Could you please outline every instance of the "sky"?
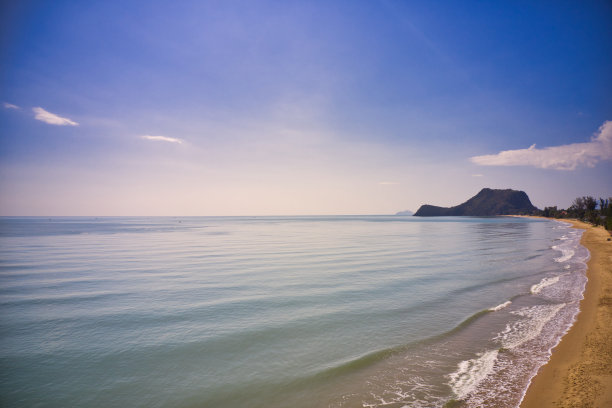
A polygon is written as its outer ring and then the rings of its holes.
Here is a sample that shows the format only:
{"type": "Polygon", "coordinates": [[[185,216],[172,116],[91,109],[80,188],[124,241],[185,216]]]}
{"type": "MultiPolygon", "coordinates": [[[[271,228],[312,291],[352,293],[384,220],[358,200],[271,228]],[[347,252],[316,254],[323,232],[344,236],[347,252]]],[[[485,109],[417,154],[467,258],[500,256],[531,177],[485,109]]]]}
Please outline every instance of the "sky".
{"type": "Polygon", "coordinates": [[[444,206],[458,205],[485,187],[524,190],[536,206],[568,207],[576,196],[612,197],[612,54],[612,4],[608,1],[336,1],[25,1],[0,3],[0,215],[177,215],[246,215],[391,214],[427,203],[444,206]]]}

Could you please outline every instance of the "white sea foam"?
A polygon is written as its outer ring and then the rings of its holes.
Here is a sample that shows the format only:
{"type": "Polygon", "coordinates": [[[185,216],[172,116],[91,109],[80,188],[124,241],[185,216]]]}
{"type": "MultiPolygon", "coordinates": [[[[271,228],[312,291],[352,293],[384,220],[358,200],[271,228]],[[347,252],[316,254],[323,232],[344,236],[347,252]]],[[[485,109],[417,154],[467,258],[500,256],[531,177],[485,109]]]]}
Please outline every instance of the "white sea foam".
{"type": "Polygon", "coordinates": [[[507,301],[503,303],[494,307],[489,309],[489,311],[494,311],[492,312],[498,311],[505,308],[506,307],[512,303],[511,301],[507,301]]]}
{"type": "Polygon", "coordinates": [[[563,303],[554,305],[540,305],[529,307],[525,307],[511,313],[522,318],[507,325],[504,331],[499,334],[496,338],[502,341],[502,347],[509,349],[515,348],[539,335],[546,323],[550,321],[566,304],[563,303]]]}
{"type": "Polygon", "coordinates": [[[570,222],[558,220],[553,220],[558,224],[552,229],[568,229],[572,227],[572,225],[570,222]]]}
{"type": "Polygon", "coordinates": [[[450,386],[458,398],[463,398],[475,389],[493,370],[498,354],[498,350],[491,350],[481,354],[476,358],[460,362],[458,366],[458,370],[450,374],[450,386]]]}
{"type": "Polygon", "coordinates": [[[543,278],[539,283],[535,284],[531,287],[530,291],[532,294],[536,294],[540,293],[543,288],[550,286],[558,282],[560,278],[559,276],[554,276],[556,277],[547,278],[543,278]]]}
{"type": "Polygon", "coordinates": [[[574,249],[568,248],[562,248],[557,246],[553,246],[553,250],[554,249],[561,251],[562,255],[561,257],[555,258],[554,257],[554,261],[560,263],[565,262],[569,260],[573,257],[575,253],[574,249]]]}
{"type": "MultiPolygon", "coordinates": [[[[545,293],[549,301],[564,302],[553,304],[549,303],[520,308],[509,312],[511,317],[504,330],[492,339],[500,344],[501,350],[493,359],[491,354],[484,353],[477,358],[460,363],[458,370],[452,374],[449,384],[457,397],[465,401],[466,406],[494,406],[515,407],[519,405],[530,380],[541,365],[545,363],[550,355],[550,351],[573,323],[578,309],[578,301],[584,288],[586,261],[589,256],[588,251],[580,245],[581,230],[570,229],[568,224],[559,224],[560,235],[552,249],[560,252],[547,259],[554,258],[556,270],[564,270],[559,275],[546,277],[531,287],[531,294],[545,293]],[[522,383],[524,376],[530,376],[522,383]],[[472,377],[470,372],[477,372],[472,377]]],[[[504,303],[488,310],[495,311],[508,306],[504,303]]],[[[540,303],[537,298],[531,300],[540,303]]]]}
{"type": "Polygon", "coordinates": [[[552,249],[561,252],[561,256],[553,259],[558,263],[566,262],[573,258],[576,252],[580,239],[582,235],[582,230],[570,230],[565,234],[560,237],[561,242],[557,245],[552,246],[552,249]]]}

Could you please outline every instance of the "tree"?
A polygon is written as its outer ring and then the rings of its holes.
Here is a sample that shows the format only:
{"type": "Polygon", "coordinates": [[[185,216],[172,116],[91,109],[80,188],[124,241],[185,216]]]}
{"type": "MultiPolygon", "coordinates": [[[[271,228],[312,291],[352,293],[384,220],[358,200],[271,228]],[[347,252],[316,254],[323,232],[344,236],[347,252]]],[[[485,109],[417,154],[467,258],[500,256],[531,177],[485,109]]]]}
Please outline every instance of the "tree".
{"type": "Polygon", "coordinates": [[[612,230],[612,197],[607,199],[599,198],[600,204],[600,210],[599,208],[601,222],[607,230],[612,230]]]}
{"type": "Polygon", "coordinates": [[[568,209],[568,213],[574,218],[583,219],[585,214],[586,208],[585,202],[583,197],[577,197],[572,204],[568,209]]]}
{"type": "Polygon", "coordinates": [[[591,196],[586,196],[582,198],[584,203],[585,208],[584,219],[591,223],[595,225],[599,225],[600,221],[599,213],[596,211],[597,203],[596,199],[591,196]]]}
{"type": "Polygon", "coordinates": [[[597,202],[595,198],[591,196],[584,196],[583,199],[585,205],[585,209],[588,211],[593,211],[595,210],[597,206],[597,202]]]}
{"type": "Polygon", "coordinates": [[[543,211],[543,216],[546,217],[558,218],[559,216],[559,214],[556,206],[552,206],[550,207],[545,207],[543,211]]]}

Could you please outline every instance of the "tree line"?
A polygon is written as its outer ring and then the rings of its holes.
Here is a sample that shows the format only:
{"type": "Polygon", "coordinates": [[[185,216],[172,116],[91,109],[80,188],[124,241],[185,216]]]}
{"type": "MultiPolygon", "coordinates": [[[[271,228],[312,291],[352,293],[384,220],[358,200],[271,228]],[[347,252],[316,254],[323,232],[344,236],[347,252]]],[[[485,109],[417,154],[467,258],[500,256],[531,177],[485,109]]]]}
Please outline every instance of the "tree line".
{"type": "Polygon", "coordinates": [[[551,207],[547,207],[539,211],[539,215],[551,218],[572,218],[591,223],[594,225],[602,225],[608,230],[612,230],[612,197],[606,199],[600,198],[597,200],[591,196],[583,196],[575,199],[570,207],[566,209],[559,209],[555,206],[551,207]]]}

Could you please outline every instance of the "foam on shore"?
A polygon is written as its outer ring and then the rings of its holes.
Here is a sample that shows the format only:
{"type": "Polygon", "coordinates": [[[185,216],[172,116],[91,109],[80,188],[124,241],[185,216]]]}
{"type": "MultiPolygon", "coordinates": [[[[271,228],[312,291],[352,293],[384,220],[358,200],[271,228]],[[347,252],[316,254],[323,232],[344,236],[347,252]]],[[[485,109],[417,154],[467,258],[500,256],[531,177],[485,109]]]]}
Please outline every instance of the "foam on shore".
{"type": "Polygon", "coordinates": [[[556,277],[544,278],[537,284],[535,284],[531,287],[530,292],[533,294],[537,294],[541,292],[544,288],[552,285],[558,282],[560,278],[559,276],[554,276],[556,277]]]}
{"type": "Polygon", "coordinates": [[[513,302],[509,300],[510,301],[507,301],[494,307],[489,309],[489,311],[495,312],[503,309],[510,305],[513,302]]]}
{"type": "Polygon", "coordinates": [[[463,399],[477,387],[493,370],[498,354],[498,350],[489,350],[472,359],[463,361],[459,363],[457,371],[450,374],[450,386],[459,399],[463,399]]]}
{"type": "MultiPolygon", "coordinates": [[[[580,304],[580,311],[572,325],[550,352],[548,361],[531,380],[529,387],[525,390],[520,404],[520,408],[538,408],[544,406],[592,406],[597,407],[612,406],[612,379],[609,375],[612,370],[610,335],[612,331],[609,321],[612,317],[612,308],[601,306],[606,304],[607,294],[612,288],[612,275],[609,260],[612,256],[612,247],[608,241],[611,235],[602,228],[594,227],[575,220],[574,227],[586,230],[580,242],[588,252],[582,261],[590,260],[588,267],[588,284],[583,293],[583,299],[580,304]]],[[[581,233],[581,230],[573,230],[581,233]]]]}

